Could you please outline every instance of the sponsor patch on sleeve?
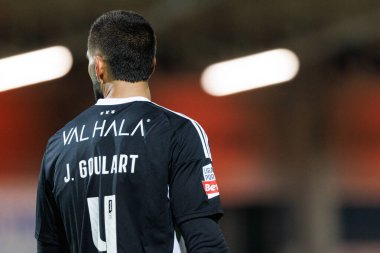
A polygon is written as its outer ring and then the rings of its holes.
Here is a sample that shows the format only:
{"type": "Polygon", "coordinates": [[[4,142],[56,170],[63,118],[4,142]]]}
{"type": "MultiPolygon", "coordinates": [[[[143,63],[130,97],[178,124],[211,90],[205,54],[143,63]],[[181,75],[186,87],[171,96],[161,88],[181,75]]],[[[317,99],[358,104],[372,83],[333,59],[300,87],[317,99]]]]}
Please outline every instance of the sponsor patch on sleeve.
{"type": "Polygon", "coordinates": [[[219,192],[212,166],[213,165],[209,164],[205,166],[203,166],[203,171],[204,181],[202,181],[203,186],[204,190],[208,197],[208,199],[210,199],[219,195],[219,192]]]}

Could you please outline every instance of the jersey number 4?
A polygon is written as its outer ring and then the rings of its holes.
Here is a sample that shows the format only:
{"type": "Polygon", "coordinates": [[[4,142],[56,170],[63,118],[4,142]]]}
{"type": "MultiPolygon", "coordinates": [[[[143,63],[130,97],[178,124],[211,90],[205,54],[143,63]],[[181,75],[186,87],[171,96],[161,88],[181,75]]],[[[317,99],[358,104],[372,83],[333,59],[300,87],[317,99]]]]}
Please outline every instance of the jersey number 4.
{"type": "Polygon", "coordinates": [[[100,238],[99,215],[100,210],[99,207],[99,197],[95,197],[87,198],[92,234],[92,238],[95,246],[98,250],[100,252],[106,251],[108,253],[117,253],[116,218],[116,204],[115,195],[104,196],[104,215],[105,233],[106,241],[104,241],[100,238]]]}

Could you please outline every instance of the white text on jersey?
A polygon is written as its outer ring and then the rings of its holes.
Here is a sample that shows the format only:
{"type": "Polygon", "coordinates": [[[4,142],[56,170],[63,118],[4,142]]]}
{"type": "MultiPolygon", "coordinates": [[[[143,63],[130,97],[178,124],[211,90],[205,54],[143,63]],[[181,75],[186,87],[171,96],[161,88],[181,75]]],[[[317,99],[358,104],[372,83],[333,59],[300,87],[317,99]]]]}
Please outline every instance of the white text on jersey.
{"type": "Polygon", "coordinates": [[[68,145],[73,142],[77,143],[89,140],[90,138],[101,137],[105,137],[109,135],[116,136],[133,136],[137,134],[144,136],[144,120],[142,119],[136,124],[134,128],[129,128],[133,131],[127,132],[128,127],[125,123],[125,119],[120,121],[114,120],[110,123],[106,120],[100,121],[96,121],[90,129],[92,129],[90,133],[86,125],[76,126],[70,129],[69,132],[63,131],[63,144],[68,145]]]}
{"type": "MultiPolygon", "coordinates": [[[[133,154],[125,155],[127,154],[122,154],[118,155],[112,155],[112,161],[105,156],[98,156],[92,157],[86,160],[80,160],[78,164],[79,174],[80,178],[84,178],[89,177],[93,175],[100,175],[128,173],[134,174],[136,169],[136,161],[139,157],[139,155],[133,154]]],[[[66,168],[67,174],[64,178],[64,182],[67,183],[70,181],[74,181],[74,179],[71,175],[70,168],[70,164],[66,163],[66,168]]]]}

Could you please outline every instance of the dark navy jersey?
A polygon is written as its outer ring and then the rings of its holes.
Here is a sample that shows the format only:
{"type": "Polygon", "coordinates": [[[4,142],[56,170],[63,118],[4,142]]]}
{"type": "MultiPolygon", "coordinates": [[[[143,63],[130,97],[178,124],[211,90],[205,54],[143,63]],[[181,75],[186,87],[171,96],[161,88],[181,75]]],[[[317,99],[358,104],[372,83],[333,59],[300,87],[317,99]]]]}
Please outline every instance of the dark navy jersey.
{"type": "Polygon", "coordinates": [[[37,197],[36,236],[38,241],[51,245],[58,245],[63,249],[67,247],[67,252],[78,253],[106,252],[111,253],[165,253],[178,252],[178,243],[175,237],[175,227],[186,220],[222,214],[219,193],[213,170],[210,151],[206,134],[199,124],[192,119],[159,106],[142,97],[120,99],[101,99],[94,105],[75,118],[50,138],[44,156],[40,173],[37,197]]]}

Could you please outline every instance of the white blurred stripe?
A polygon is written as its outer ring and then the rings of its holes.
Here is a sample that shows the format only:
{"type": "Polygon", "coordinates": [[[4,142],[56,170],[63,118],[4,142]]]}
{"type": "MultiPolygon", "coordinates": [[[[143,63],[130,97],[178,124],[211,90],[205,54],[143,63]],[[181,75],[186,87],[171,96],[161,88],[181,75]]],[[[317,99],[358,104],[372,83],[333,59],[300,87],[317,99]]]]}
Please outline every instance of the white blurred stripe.
{"type": "Polygon", "coordinates": [[[71,52],[66,47],[60,46],[55,46],[22,54],[1,59],[0,60],[0,91],[3,91],[37,83],[55,79],[63,76],[68,73],[72,66],[73,62],[73,58],[71,52]]]}
{"type": "Polygon", "coordinates": [[[248,56],[213,64],[206,68],[202,74],[201,81],[202,88],[209,94],[215,96],[223,96],[266,86],[280,83],[293,79],[298,72],[299,68],[299,61],[295,53],[287,49],[276,49],[248,56]]]}

